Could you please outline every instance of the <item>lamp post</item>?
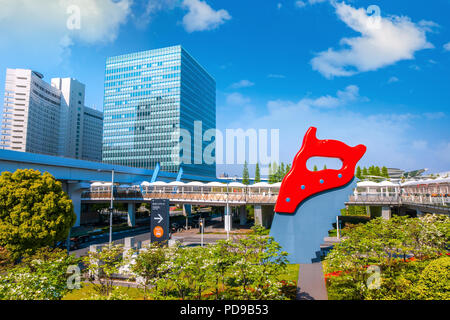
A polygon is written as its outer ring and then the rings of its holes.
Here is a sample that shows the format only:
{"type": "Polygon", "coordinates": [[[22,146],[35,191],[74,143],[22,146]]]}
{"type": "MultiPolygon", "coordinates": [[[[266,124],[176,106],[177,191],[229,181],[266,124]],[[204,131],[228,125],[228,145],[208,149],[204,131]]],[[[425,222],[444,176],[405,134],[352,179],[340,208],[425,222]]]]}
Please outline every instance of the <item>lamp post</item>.
{"type": "Polygon", "coordinates": [[[229,194],[228,183],[227,186],[227,193],[226,202],[225,223],[227,235],[227,240],[229,240],[229,238],[230,220],[228,214],[229,216],[229,204],[228,200],[229,194]]]}
{"type": "Polygon", "coordinates": [[[112,233],[113,215],[113,211],[114,207],[113,206],[114,188],[114,169],[112,169],[111,186],[111,193],[110,212],[110,218],[109,243],[111,246],[112,242],[112,233]]]}

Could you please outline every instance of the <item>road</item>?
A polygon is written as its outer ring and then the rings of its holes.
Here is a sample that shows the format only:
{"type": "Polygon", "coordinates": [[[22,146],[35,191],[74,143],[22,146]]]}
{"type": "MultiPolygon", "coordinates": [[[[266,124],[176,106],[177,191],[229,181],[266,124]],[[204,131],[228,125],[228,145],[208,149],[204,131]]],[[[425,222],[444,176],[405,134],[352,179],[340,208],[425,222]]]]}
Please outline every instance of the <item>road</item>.
{"type": "MultiPolygon", "coordinates": [[[[136,242],[141,242],[143,246],[149,244],[151,234],[150,227],[141,227],[134,230],[113,233],[113,244],[124,244],[124,239],[128,237],[134,237],[136,242]]],[[[198,229],[192,229],[186,231],[174,233],[172,237],[173,240],[178,240],[187,246],[197,245],[201,245],[201,236],[198,232],[198,229]]],[[[109,241],[109,233],[101,235],[90,241],[82,244],[80,249],[70,251],[71,254],[75,254],[76,257],[87,255],[90,246],[96,244],[107,244],[109,241]]],[[[226,239],[226,234],[204,234],[204,243],[207,244],[216,242],[217,240],[226,239]]],[[[220,222],[220,217],[216,217],[211,220],[213,224],[220,222]]],[[[207,227],[206,232],[215,231],[211,227],[207,227]]]]}

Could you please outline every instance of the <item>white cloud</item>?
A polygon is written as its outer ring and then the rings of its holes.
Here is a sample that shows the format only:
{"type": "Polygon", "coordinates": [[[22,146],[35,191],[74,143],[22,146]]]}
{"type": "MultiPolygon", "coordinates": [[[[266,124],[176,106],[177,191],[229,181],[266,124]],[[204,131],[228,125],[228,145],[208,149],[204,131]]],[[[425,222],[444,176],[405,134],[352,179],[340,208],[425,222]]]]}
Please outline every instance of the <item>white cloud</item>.
{"type": "Polygon", "coordinates": [[[231,87],[231,88],[236,89],[245,88],[247,87],[251,87],[255,85],[254,83],[248,80],[239,80],[241,81],[232,84],[231,87]]]}
{"type": "Polygon", "coordinates": [[[450,42],[447,43],[443,45],[444,50],[449,51],[450,51],[450,42]]]}
{"type": "Polygon", "coordinates": [[[379,17],[369,16],[364,8],[356,9],[344,3],[336,3],[335,5],[337,16],[349,27],[362,35],[358,37],[348,38],[343,38],[340,42],[342,48],[338,50],[331,48],[318,54],[311,61],[312,67],[328,78],[336,76],[350,76],[361,72],[372,71],[395,63],[402,60],[412,60],[416,51],[434,47],[426,39],[426,29],[430,27],[430,21],[423,28],[418,24],[413,23],[408,17],[402,16],[379,17]]]}
{"type": "Polygon", "coordinates": [[[183,25],[186,31],[189,32],[209,30],[215,29],[227,21],[231,19],[230,15],[226,10],[222,9],[216,11],[209,6],[205,1],[197,0],[183,0],[182,5],[190,11],[184,16],[183,21],[183,25]]]}
{"type": "Polygon", "coordinates": [[[445,117],[445,113],[443,112],[428,112],[423,114],[426,118],[426,119],[431,120],[435,120],[440,119],[445,117]]]}
{"type": "Polygon", "coordinates": [[[274,100],[268,101],[266,111],[258,107],[257,111],[246,116],[240,113],[237,120],[227,124],[227,128],[258,129],[280,129],[280,161],[290,162],[301,146],[303,137],[307,129],[311,126],[318,127],[318,139],[338,139],[350,145],[363,144],[367,146],[367,153],[361,161],[361,165],[385,165],[389,167],[397,167],[409,170],[425,167],[443,171],[446,163],[450,162],[450,143],[445,137],[426,140],[419,136],[414,138],[417,132],[417,123],[423,123],[424,116],[409,113],[391,114],[359,112],[350,111],[348,107],[361,103],[362,99],[357,93],[356,86],[350,86],[333,96],[325,95],[314,99],[304,98],[297,102],[288,100],[274,100]]]}
{"type": "Polygon", "coordinates": [[[310,5],[314,5],[318,3],[322,3],[330,0],[309,0],[301,1],[303,0],[299,0],[295,2],[295,6],[299,8],[301,8],[305,7],[309,4],[310,5]]]}
{"type": "Polygon", "coordinates": [[[0,46],[7,48],[9,52],[16,51],[19,56],[28,52],[38,56],[46,57],[51,62],[58,63],[64,55],[70,53],[70,47],[76,42],[81,42],[86,44],[105,43],[114,41],[118,34],[120,26],[126,22],[131,12],[132,0],[122,0],[118,1],[108,0],[42,0],[38,1],[26,0],[0,0],[1,11],[0,16],[0,46]],[[76,27],[69,28],[69,24],[76,27]],[[79,20],[79,28],[76,24],[79,20]]]}
{"type": "Polygon", "coordinates": [[[144,6],[144,7],[137,10],[141,15],[134,16],[135,23],[140,27],[146,27],[157,13],[164,10],[171,10],[179,5],[178,0],[149,0],[144,6]]]}
{"type": "Polygon", "coordinates": [[[226,100],[227,104],[234,106],[241,106],[250,103],[251,99],[242,95],[242,94],[236,92],[227,95],[226,100]]]}
{"type": "Polygon", "coordinates": [[[425,150],[428,146],[428,142],[424,140],[414,140],[412,143],[412,148],[418,150],[425,150]]]}
{"type": "MultiPolygon", "coordinates": [[[[312,107],[315,108],[336,108],[358,100],[363,101],[368,99],[366,98],[361,98],[359,94],[359,88],[354,85],[349,85],[343,90],[338,90],[336,96],[327,95],[316,98],[304,98],[295,104],[298,108],[308,110],[312,107]]],[[[269,104],[269,108],[276,106],[276,102],[274,101],[269,104]]]]}
{"type": "Polygon", "coordinates": [[[389,78],[388,83],[394,83],[399,81],[399,78],[395,77],[397,76],[393,76],[389,78]]]}
{"type": "Polygon", "coordinates": [[[280,10],[282,7],[282,3],[278,3],[277,5],[277,9],[280,10]]]}

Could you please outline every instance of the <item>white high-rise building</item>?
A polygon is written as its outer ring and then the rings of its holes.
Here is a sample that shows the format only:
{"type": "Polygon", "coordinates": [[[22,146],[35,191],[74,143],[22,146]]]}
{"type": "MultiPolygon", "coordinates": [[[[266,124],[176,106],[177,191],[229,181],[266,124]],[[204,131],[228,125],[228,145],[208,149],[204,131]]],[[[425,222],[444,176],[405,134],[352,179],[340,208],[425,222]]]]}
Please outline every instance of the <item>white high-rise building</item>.
{"type": "Polygon", "coordinates": [[[4,106],[0,144],[0,149],[5,149],[26,152],[39,153],[88,160],[101,160],[101,153],[103,117],[103,113],[84,106],[85,94],[85,85],[72,78],[55,78],[51,80],[51,85],[43,80],[43,75],[35,71],[23,69],[7,69],[6,77],[4,106]]]}

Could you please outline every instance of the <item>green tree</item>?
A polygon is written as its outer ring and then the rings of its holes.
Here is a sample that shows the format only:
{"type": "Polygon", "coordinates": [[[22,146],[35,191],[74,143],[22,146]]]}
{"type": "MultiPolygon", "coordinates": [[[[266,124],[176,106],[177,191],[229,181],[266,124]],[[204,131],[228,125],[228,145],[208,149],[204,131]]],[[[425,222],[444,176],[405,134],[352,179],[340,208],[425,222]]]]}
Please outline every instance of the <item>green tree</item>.
{"type": "Polygon", "coordinates": [[[128,261],[124,257],[124,250],[122,245],[111,245],[113,244],[102,247],[100,251],[89,251],[88,255],[83,258],[83,261],[86,267],[87,274],[87,278],[91,283],[96,293],[100,296],[106,297],[106,298],[110,297],[113,292],[114,286],[114,274],[119,273],[121,267],[123,267],[128,261]]]}
{"type": "Polygon", "coordinates": [[[73,274],[69,272],[69,267],[73,265],[75,273],[78,267],[79,259],[71,255],[67,255],[65,251],[58,249],[42,248],[37,250],[33,256],[26,257],[23,262],[8,271],[7,273],[0,276],[0,299],[15,300],[61,300],[67,293],[76,288],[76,284],[71,282],[68,278],[73,274]],[[69,281],[72,286],[69,286],[69,281]]]}
{"type": "Polygon", "coordinates": [[[420,276],[417,288],[419,298],[429,300],[450,300],[450,257],[444,255],[444,257],[437,259],[433,261],[425,267],[420,276]]]}
{"type": "Polygon", "coordinates": [[[418,280],[417,276],[430,259],[435,259],[448,252],[447,244],[449,238],[450,218],[437,215],[427,215],[420,218],[394,217],[388,221],[381,218],[374,219],[365,224],[343,228],[344,240],[333,248],[326,258],[326,273],[340,273],[340,275],[329,279],[327,283],[330,296],[336,299],[417,299],[416,289],[413,289],[418,280]],[[367,269],[368,265],[377,265],[383,273],[380,290],[370,290],[366,283],[371,274],[367,269]],[[418,260],[417,265],[407,261],[411,256],[418,260]]]}
{"type": "Polygon", "coordinates": [[[381,175],[384,177],[389,178],[388,170],[387,167],[383,166],[381,171],[381,175]]]}
{"type": "Polygon", "coordinates": [[[290,172],[291,168],[291,164],[287,164],[286,167],[286,175],[290,172]]]}
{"type": "Polygon", "coordinates": [[[247,161],[245,161],[243,170],[243,174],[242,183],[246,185],[249,185],[250,181],[249,180],[249,174],[247,161]]]}
{"type": "Polygon", "coordinates": [[[234,251],[237,256],[237,260],[232,264],[228,283],[238,287],[238,294],[237,299],[243,299],[247,300],[252,299],[258,300],[265,299],[281,299],[285,298],[281,291],[281,284],[278,278],[285,269],[287,262],[287,252],[281,251],[281,246],[271,237],[266,236],[266,229],[260,226],[255,226],[252,233],[248,237],[240,239],[235,245],[234,251]]]}
{"type": "Polygon", "coordinates": [[[131,265],[131,270],[137,277],[137,282],[140,283],[144,290],[144,301],[147,297],[147,291],[150,285],[154,285],[154,291],[158,293],[158,283],[160,279],[164,276],[163,270],[160,269],[160,265],[162,265],[167,259],[166,251],[163,245],[156,243],[152,243],[143,249],[145,250],[140,250],[139,254],[135,260],[135,263],[131,265]]]}
{"type": "Polygon", "coordinates": [[[318,169],[317,165],[314,165],[313,170],[314,171],[318,171],[318,169]]]}
{"type": "Polygon", "coordinates": [[[39,171],[28,169],[23,170],[19,169],[15,173],[3,172],[0,177],[0,245],[7,249],[16,260],[24,254],[32,254],[38,248],[49,246],[54,246],[57,241],[65,240],[70,229],[76,221],[76,216],[74,212],[72,202],[69,197],[63,190],[60,182],[56,181],[52,175],[46,172],[42,176],[39,171]]]}
{"type": "Polygon", "coordinates": [[[260,164],[256,163],[255,174],[254,183],[262,182],[261,181],[260,170],[259,165],[260,164]]]}
{"type": "Polygon", "coordinates": [[[323,168],[323,170],[326,170],[327,168],[326,163],[323,168]]]}
{"type": "Polygon", "coordinates": [[[367,177],[369,174],[368,170],[365,166],[362,171],[362,175],[363,177],[367,177]]]}
{"type": "Polygon", "coordinates": [[[356,170],[356,174],[355,175],[358,179],[362,179],[362,171],[360,166],[358,166],[356,170]]]}
{"type": "Polygon", "coordinates": [[[269,181],[267,181],[271,184],[278,182],[278,178],[279,170],[278,166],[276,162],[273,162],[273,163],[269,169],[271,168],[271,171],[269,171],[269,181]]]}
{"type": "Polygon", "coordinates": [[[376,176],[382,176],[381,170],[379,166],[377,166],[374,168],[374,172],[376,176]]]}

